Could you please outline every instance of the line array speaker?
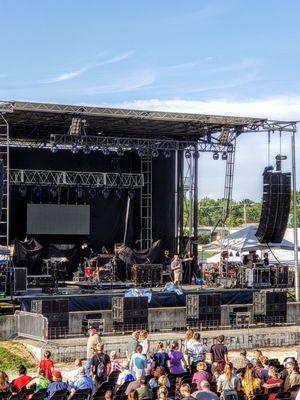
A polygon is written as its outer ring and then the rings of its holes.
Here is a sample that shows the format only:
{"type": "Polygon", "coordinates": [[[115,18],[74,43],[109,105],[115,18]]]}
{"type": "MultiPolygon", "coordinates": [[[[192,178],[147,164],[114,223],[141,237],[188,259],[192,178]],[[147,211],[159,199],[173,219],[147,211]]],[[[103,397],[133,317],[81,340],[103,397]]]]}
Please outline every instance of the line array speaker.
{"type": "Polygon", "coordinates": [[[283,238],[288,222],[290,206],[291,192],[291,173],[274,172],[266,170],[263,175],[263,200],[259,226],[255,235],[256,235],[260,243],[280,243],[283,238]]]}

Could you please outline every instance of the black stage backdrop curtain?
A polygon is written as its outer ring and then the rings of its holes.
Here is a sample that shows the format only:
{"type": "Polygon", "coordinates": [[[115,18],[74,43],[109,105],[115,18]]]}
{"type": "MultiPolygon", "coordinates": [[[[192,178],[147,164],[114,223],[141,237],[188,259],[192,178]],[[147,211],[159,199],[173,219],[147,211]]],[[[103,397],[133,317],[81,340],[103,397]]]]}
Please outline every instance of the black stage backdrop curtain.
{"type": "Polygon", "coordinates": [[[27,267],[27,271],[29,275],[37,275],[41,274],[41,270],[42,260],[44,256],[44,250],[43,246],[34,239],[30,239],[26,241],[22,241],[16,240],[14,242],[14,263],[17,268],[23,267],[27,267]]]}
{"type": "MultiPolygon", "coordinates": [[[[71,236],[55,235],[55,243],[72,244],[79,245],[85,241],[97,252],[104,246],[111,252],[113,251],[114,243],[123,243],[124,238],[127,201],[127,193],[123,189],[123,195],[121,199],[116,196],[115,190],[111,189],[108,199],[104,199],[101,193],[102,189],[97,190],[97,195],[93,196],[86,191],[82,200],[76,199],[75,188],[69,190],[62,188],[60,195],[60,203],[65,204],[85,203],[90,205],[90,212],[91,228],[89,236],[71,236]]],[[[128,173],[140,173],[141,167],[141,161],[136,152],[127,152],[121,157],[117,157],[115,153],[106,156],[99,152],[93,152],[87,156],[81,152],[74,154],[70,151],[60,151],[53,153],[47,150],[37,149],[11,149],[11,168],[19,169],[53,170],[128,173]]],[[[161,156],[153,160],[152,171],[153,211],[153,240],[162,240],[163,247],[173,250],[175,233],[174,228],[174,218],[175,214],[174,201],[175,180],[174,165],[174,156],[167,158],[161,156]]],[[[41,196],[37,199],[33,194],[32,188],[28,188],[25,198],[20,195],[18,187],[13,187],[10,199],[11,203],[10,224],[10,237],[22,240],[26,237],[26,227],[27,203],[33,202],[54,203],[59,201],[49,197],[49,187],[42,188],[41,196]]],[[[126,239],[126,245],[133,248],[139,248],[140,230],[140,190],[135,190],[135,197],[131,200],[126,239]]],[[[53,235],[34,236],[46,247],[54,241],[53,235]]]]}
{"type": "Polygon", "coordinates": [[[119,252],[119,258],[125,263],[129,265],[138,264],[156,263],[160,263],[162,258],[163,249],[161,241],[156,241],[150,249],[139,251],[126,246],[122,248],[119,252]]]}

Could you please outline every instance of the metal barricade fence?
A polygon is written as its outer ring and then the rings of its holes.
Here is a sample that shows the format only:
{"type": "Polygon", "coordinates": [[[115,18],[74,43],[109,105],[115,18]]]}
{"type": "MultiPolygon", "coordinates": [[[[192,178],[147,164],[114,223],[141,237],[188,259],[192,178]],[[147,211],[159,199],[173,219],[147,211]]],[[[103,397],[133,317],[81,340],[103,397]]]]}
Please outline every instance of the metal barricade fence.
{"type": "Polygon", "coordinates": [[[48,339],[48,322],[47,318],[40,314],[22,311],[16,311],[14,315],[16,321],[17,335],[21,337],[44,341],[46,342],[48,339]]]}

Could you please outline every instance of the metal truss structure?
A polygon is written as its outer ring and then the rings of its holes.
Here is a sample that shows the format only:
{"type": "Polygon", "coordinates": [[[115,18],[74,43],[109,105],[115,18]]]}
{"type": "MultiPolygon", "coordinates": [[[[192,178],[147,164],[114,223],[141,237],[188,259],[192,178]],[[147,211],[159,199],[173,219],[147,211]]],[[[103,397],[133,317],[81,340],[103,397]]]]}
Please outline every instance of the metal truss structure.
{"type": "Polygon", "coordinates": [[[138,189],[144,187],[144,178],[143,174],[127,173],[119,173],[86,172],[64,171],[40,170],[10,169],[9,174],[10,185],[50,186],[65,187],[97,187],[138,189]]]}

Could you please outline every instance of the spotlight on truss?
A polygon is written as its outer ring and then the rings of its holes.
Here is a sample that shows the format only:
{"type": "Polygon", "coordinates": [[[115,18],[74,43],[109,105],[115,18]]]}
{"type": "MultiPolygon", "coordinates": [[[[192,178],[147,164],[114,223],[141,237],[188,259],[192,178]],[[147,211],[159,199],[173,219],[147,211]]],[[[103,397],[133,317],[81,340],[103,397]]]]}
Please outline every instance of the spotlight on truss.
{"type": "Polygon", "coordinates": [[[124,154],[124,150],[121,146],[117,148],[117,155],[119,156],[123,156],[124,154]]]}
{"type": "Polygon", "coordinates": [[[200,152],[197,150],[193,152],[193,156],[195,159],[199,159],[200,155],[200,152]]]}
{"type": "Polygon", "coordinates": [[[79,151],[79,147],[75,144],[73,145],[71,150],[73,154],[77,154],[79,151]]]}
{"type": "Polygon", "coordinates": [[[20,186],[19,191],[19,192],[21,196],[22,197],[26,197],[27,193],[27,188],[25,186],[20,186]]]}
{"type": "Polygon", "coordinates": [[[221,157],[223,161],[224,160],[227,160],[228,157],[227,152],[223,152],[221,157]]]}
{"type": "Polygon", "coordinates": [[[95,188],[90,188],[89,190],[89,194],[93,199],[96,195],[96,191],[95,188]]]}
{"type": "Polygon", "coordinates": [[[58,190],[57,187],[51,187],[50,189],[50,193],[53,198],[56,198],[58,194],[58,190]]]}
{"type": "Polygon", "coordinates": [[[88,155],[89,154],[91,153],[91,149],[87,144],[83,149],[84,154],[88,155]]]}
{"type": "Polygon", "coordinates": [[[219,153],[218,152],[214,152],[213,154],[213,158],[214,160],[218,160],[219,158],[219,153]]]}
{"type": "Polygon", "coordinates": [[[54,144],[56,143],[52,144],[51,148],[51,152],[53,153],[57,153],[58,152],[58,148],[56,144],[54,144]]]}
{"type": "Polygon", "coordinates": [[[186,159],[190,159],[191,157],[191,152],[189,149],[185,151],[185,157],[186,159]]]}
{"type": "Polygon", "coordinates": [[[102,150],[103,154],[105,155],[109,155],[110,153],[110,151],[108,147],[104,147],[102,150]]]}
{"type": "Polygon", "coordinates": [[[34,186],[33,193],[34,195],[39,198],[41,195],[41,188],[37,186],[35,188],[34,186]]]}
{"type": "Polygon", "coordinates": [[[169,150],[165,150],[164,153],[164,157],[167,158],[171,158],[171,151],[169,150]]]}
{"type": "Polygon", "coordinates": [[[151,153],[152,157],[155,158],[159,157],[159,153],[158,149],[154,148],[151,153]]]}
{"type": "Polygon", "coordinates": [[[116,190],[116,195],[120,200],[122,197],[122,193],[123,195],[122,191],[123,190],[119,188],[117,189],[116,190]]]}
{"type": "Polygon", "coordinates": [[[108,188],[104,188],[102,191],[102,196],[103,194],[104,199],[108,199],[108,198],[110,194],[110,192],[108,188]]]}
{"type": "Polygon", "coordinates": [[[128,192],[128,196],[131,200],[132,199],[135,197],[135,190],[133,189],[129,189],[128,192]]]}
{"type": "Polygon", "coordinates": [[[139,157],[143,157],[145,154],[145,149],[143,148],[138,148],[137,151],[139,157]]]}
{"type": "Polygon", "coordinates": [[[78,199],[82,199],[83,197],[83,193],[84,195],[83,189],[81,187],[77,187],[79,188],[76,188],[76,194],[78,199]]]}

